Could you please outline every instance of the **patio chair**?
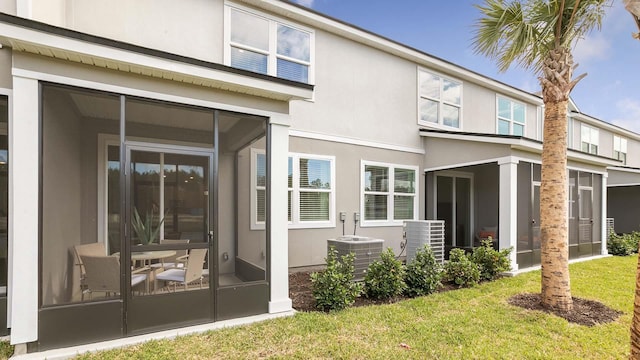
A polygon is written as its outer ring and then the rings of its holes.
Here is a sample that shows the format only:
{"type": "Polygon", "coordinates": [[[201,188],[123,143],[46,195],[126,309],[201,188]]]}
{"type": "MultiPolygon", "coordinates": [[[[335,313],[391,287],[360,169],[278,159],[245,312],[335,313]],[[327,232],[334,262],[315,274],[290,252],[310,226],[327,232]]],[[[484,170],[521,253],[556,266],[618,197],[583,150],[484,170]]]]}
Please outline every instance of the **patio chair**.
{"type": "MultiPolygon", "coordinates": [[[[83,256],[81,258],[86,273],[85,278],[86,287],[91,299],[94,292],[104,292],[106,298],[111,294],[115,295],[120,293],[120,264],[118,256],[83,256]]],[[[147,281],[147,274],[140,273],[147,269],[139,269],[132,273],[131,278],[131,286],[132,288],[147,281]]]]}
{"type": "MultiPolygon", "coordinates": [[[[150,267],[154,269],[162,268],[166,270],[172,268],[184,268],[186,260],[188,251],[186,250],[176,250],[176,255],[166,258],[162,259],[161,262],[151,264],[150,267]]],[[[173,240],[167,239],[161,239],[159,242],[160,245],[169,245],[184,244],[188,244],[190,240],[188,239],[173,240]]]]}
{"type": "Polygon", "coordinates": [[[82,256],[106,256],[106,249],[104,243],[100,242],[78,245],[73,246],[75,258],[75,265],[79,267],[80,277],[81,298],[84,302],[84,296],[87,292],[86,277],[86,271],[82,260],[82,256]]]}
{"type": "Polygon", "coordinates": [[[198,281],[201,289],[202,288],[203,272],[204,261],[207,253],[207,249],[191,249],[187,257],[186,268],[172,268],[156,275],[156,279],[164,281],[169,283],[173,283],[174,293],[177,289],[177,284],[183,285],[185,290],[187,290],[189,284],[198,281]]]}

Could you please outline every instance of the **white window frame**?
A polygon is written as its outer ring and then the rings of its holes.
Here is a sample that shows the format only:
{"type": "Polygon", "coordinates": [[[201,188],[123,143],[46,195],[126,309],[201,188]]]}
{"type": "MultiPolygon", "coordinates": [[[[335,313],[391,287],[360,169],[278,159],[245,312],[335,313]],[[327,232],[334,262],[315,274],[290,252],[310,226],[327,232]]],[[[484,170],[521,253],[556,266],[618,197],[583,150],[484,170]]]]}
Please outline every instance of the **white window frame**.
{"type": "MultiPolygon", "coordinates": [[[[335,156],[331,156],[301,153],[293,153],[289,152],[288,158],[292,159],[292,187],[287,190],[292,192],[291,209],[291,221],[288,222],[288,229],[332,228],[336,227],[335,204],[336,187],[335,176],[335,156]],[[305,189],[300,187],[300,171],[299,167],[300,159],[305,159],[329,161],[331,174],[330,173],[331,189],[305,189]],[[329,193],[329,220],[323,221],[304,221],[300,220],[300,207],[299,202],[300,196],[300,192],[325,192],[329,193]]],[[[256,179],[257,171],[257,156],[260,154],[265,155],[265,150],[252,148],[251,155],[251,230],[265,230],[265,221],[257,221],[257,190],[263,188],[257,186],[256,179]]]]}
{"type": "Polygon", "coordinates": [[[583,124],[581,124],[580,141],[580,151],[585,151],[582,148],[582,144],[585,143],[589,144],[589,148],[587,152],[591,154],[598,155],[599,153],[599,129],[583,124]],[[584,129],[588,129],[589,133],[589,138],[585,139],[583,135],[584,133],[584,129]],[[596,153],[591,152],[591,145],[596,145],[596,153]]]}
{"type": "Polygon", "coordinates": [[[419,167],[412,165],[398,164],[361,160],[360,178],[360,226],[363,227],[402,226],[404,221],[409,220],[418,220],[419,212],[419,167]],[[388,168],[388,192],[379,192],[365,191],[365,166],[376,166],[388,168]],[[387,196],[387,220],[366,220],[365,215],[365,194],[374,194],[387,196]],[[395,169],[413,170],[415,173],[415,183],[413,195],[406,193],[395,193],[395,169]],[[393,218],[394,214],[394,195],[411,196],[414,198],[413,205],[413,219],[406,219],[396,220],[393,218]]]}
{"type": "Polygon", "coordinates": [[[628,141],[626,138],[615,135],[613,137],[613,156],[615,159],[622,160],[625,165],[627,164],[628,148],[628,141]],[[624,159],[621,159],[620,156],[615,153],[623,153],[624,155],[624,159]]]}
{"type": "Polygon", "coordinates": [[[225,1],[224,10],[224,46],[223,59],[224,65],[231,66],[231,47],[234,47],[262,54],[268,56],[267,65],[267,75],[277,77],[277,59],[281,59],[308,66],[308,76],[307,83],[311,84],[315,84],[315,34],[314,30],[271,15],[266,14],[235,3],[225,1]],[[269,50],[267,51],[231,41],[231,10],[239,11],[266,20],[269,24],[269,50]],[[277,27],[280,24],[309,34],[309,62],[277,54],[277,27]]]}
{"type": "Polygon", "coordinates": [[[527,104],[499,94],[496,94],[496,99],[495,104],[496,114],[495,133],[502,135],[514,135],[513,131],[514,123],[521,124],[523,127],[523,134],[520,136],[526,137],[527,125],[527,104]],[[510,118],[501,117],[499,111],[499,103],[500,99],[508,101],[510,104],[510,118]],[[514,104],[518,104],[524,106],[524,119],[522,124],[514,120],[514,104]],[[499,134],[499,126],[500,120],[509,122],[509,134],[499,134]]]}
{"type": "Polygon", "coordinates": [[[418,68],[417,79],[417,120],[418,124],[424,126],[448,129],[463,129],[463,105],[464,83],[461,81],[424,68],[418,68]],[[440,78],[440,98],[433,98],[421,95],[420,86],[420,79],[421,73],[426,73],[440,78]],[[421,120],[420,105],[420,99],[427,99],[438,103],[438,124],[421,120]],[[443,79],[460,85],[460,104],[457,104],[444,101],[441,99],[443,90],[443,79]],[[453,106],[459,108],[459,126],[457,127],[448,126],[443,123],[443,114],[442,110],[443,104],[453,106]]]}

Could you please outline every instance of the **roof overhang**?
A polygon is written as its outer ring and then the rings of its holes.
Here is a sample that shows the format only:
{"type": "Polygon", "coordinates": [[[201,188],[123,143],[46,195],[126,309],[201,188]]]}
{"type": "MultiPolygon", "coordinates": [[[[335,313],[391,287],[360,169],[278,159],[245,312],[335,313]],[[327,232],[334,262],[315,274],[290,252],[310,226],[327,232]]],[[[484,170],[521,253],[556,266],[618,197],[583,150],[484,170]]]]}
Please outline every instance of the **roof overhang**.
{"type": "Polygon", "coordinates": [[[212,88],[283,101],[312,98],[314,86],[233,68],[219,64],[143,47],[66,29],[22,18],[0,13],[0,44],[4,47],[10,47],[14,50],[109,69],[212,88]]]}
{"type": "MultiPolygon", "coordinates": [[[[517,150],[535,154],[542,154],[543,143],[540,141],[520,136],[504,135],[493,134],[445,131],[439,130],[421,129],[419,134],[423,137],[430,138],[449,139],[454,140],[475,142],[479,143],[506,146],[513,150],[517,150]]],[[[567,149],[567,160],[598,166],[619,166],[623,163],[616,159],[591,154],[571,149],[567,149]]]]}
{"type": "Polygon", "coordinates": [[[624,135],[628,137],[633,139],[640,140],[640,135],[634,132],[621,127],[610,123],[579,112],[571,112],[572,117],[583,122],[597,127],[606,129],[616,134],[624,135]]]}

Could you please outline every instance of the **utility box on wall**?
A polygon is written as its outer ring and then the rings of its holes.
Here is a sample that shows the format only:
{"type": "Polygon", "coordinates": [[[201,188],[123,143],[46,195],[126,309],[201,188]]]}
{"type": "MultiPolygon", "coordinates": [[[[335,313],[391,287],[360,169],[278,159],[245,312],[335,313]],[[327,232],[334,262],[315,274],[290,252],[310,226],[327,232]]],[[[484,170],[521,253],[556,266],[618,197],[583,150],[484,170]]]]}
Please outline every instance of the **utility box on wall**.
{"type": "Polygon", "coordinates": [[[406,258],[407,264],[411,262],[415,258],[417,250],[426,244],[429,245],[433,252],[436,260],[440,263],[444,263],[444,220],[419,220],[417,221],[405,221],[405,228],[407,259],[406,258]]]}
{"type": "Polygon", "coordinates": [[[328,249],[332,246],[338,251],[338,257],[351,253],[355,253],[354,268],[354,280],[359,281],[364,280],[368,266],[374,261],[379,259],[383,249],[384,239],[375,239],[367,237],[354,235],[348,235],[337,238],[339,239],[328,239],[327,242],[328,249]]]}

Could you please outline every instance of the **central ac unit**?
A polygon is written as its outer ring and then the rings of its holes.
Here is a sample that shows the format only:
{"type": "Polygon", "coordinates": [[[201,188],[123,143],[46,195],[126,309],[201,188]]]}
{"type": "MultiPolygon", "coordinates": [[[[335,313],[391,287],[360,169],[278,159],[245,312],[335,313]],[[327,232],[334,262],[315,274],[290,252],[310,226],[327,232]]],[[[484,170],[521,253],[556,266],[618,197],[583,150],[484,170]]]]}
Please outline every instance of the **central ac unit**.
{"type": "Polygon", "coordinates": [[[375,239],[368,237],[353,235],[348,235],[333,239],[328,239],[327,242],[328,249],[332,246],[337,250],[339,259],[343,256],[351,253],[355,253],[354,266],[354,280],[359,281],[363,281],[370,264],[374,261],[379,259],[383,249],[383,244],[384,240],[380,239],[375,239]]]}
{"type": "Polygon", "coordinates": [[[413,261],[418,250],[425,245],[428,245],[432,250],[436,260],[440,263],[444,262],[444,220],[419,220],[417,221],[406,221],[404,222],[406,238],[407,264],[413,261]]]}

